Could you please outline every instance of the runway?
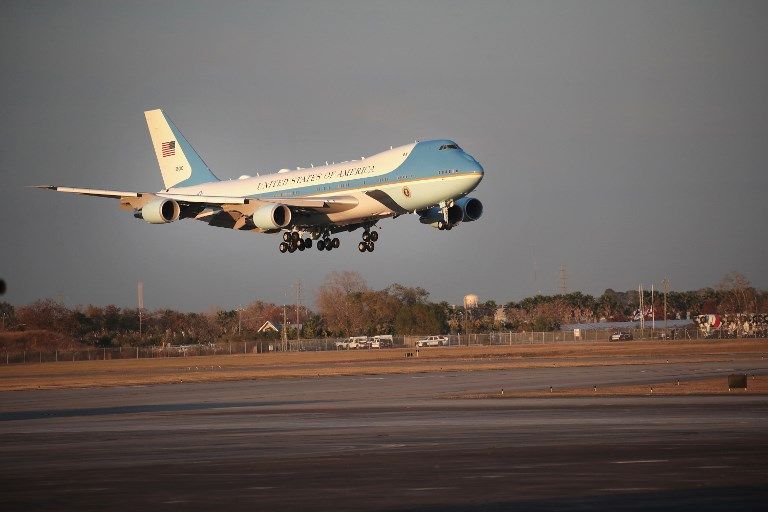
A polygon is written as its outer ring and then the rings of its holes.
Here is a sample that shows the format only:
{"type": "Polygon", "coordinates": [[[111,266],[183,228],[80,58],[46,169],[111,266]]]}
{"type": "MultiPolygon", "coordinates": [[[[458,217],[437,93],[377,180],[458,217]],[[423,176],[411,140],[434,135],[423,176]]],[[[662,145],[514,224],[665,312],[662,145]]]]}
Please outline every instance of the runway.
{"type": "Polygon", "coordinates": [[[455,373],[261,380],[199,384],[11,392],[0,394],[0,465],[3,483],[0,494],[4,510],[214,510],[443,510],[458,511],[522,509],[534,510],[649,509],[717,510],[762,506],[768,495],[768,398],[760,396],[537,399],[446,399],[450,394],[531,389],[654,382],[746,372],[768,376],[768,364],[758,357],[733,363],[702,363],[632,366],[547,368],[455,373]]]}

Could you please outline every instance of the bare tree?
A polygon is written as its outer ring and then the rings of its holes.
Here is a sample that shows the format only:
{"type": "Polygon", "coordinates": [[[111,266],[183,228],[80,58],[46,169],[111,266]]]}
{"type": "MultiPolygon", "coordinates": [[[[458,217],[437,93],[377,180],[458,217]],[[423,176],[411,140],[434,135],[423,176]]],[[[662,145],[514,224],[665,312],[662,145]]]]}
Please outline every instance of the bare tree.
{"type": "Polygon", "coordinates": [[[756,311],[756,305],[757,293],[745,276],[735,271],[733,271],[724,276],[716,288],[722,295],[719,308],[721,313],[747,313],[756,311]]]}

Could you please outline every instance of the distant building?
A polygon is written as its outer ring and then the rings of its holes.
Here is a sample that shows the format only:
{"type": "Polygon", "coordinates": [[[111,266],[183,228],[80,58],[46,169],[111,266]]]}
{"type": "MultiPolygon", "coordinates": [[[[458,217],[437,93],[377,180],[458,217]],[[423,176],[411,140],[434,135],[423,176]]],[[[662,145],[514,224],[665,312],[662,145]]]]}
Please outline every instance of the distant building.
{"type": "MultiPolygon", "coordinates": [[[[273,332],[282,332],[283,324],[278,322],[272,322],[268,320],[256,331],[260,333],[273,332]]],[[[303,325],[302,323],[297,324],[287,324],[288,330],[301,330],[303,325]]]]}

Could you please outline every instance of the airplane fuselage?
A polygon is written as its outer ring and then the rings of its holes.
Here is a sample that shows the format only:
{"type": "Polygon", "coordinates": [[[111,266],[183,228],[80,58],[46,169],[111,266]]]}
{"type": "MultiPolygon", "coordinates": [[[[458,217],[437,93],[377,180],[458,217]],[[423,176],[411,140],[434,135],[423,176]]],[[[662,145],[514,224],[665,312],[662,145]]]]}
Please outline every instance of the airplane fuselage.
{"type": "Polygon", "coordinates": [[[432,140],[401,146],[358,160],[294,170],[283,170],[267,175],[207,183],[167,189],[167,193],[209,196],[238,196],[260,199],[324,198],[342,195],[356,197],[358,206],[342,212],[307,217],[303,220],[308,226],[324,221],[340,225],[417,211],[446,201],[463,197],[477,187],[484,174],[482,166],[450,140],[432,140]]]}

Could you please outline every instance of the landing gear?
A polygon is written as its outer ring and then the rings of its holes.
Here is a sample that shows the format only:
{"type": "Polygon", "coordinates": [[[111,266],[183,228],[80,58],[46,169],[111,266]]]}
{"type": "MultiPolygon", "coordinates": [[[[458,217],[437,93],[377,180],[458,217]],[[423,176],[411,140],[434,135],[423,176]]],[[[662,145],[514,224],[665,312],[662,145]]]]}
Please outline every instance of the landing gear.
{"type": "Polygon", "coordinates": [[[449,223],[445,221],[439,221],[438,224],[438,229],[441,230],[451,230],[453,226],[449,223]]]}
{"type": "Polygon", "coordinates": [[[330,251],[336,248],[340,247],[340,240],[337,238],[331,238],[326,236],[319,240],[318,240],[316,245],[318,250],[321,251],[325,250],[330,251]]]}
{"type": "Polygon", "coordinates": [[[375,247],[375,245],[373,241],[369,240],[370,241],[363,241],[359,242],[358,246],[358,250],[361,252],[373,252],[375,247]]]}
{"type": "Polygon", "coordinates": [[[282,237],[283,241],[279,244],[278,248],[281,253],[285,253],[287,252],[292,253],[297,250],[302,251],[312,248],[313,242],[311,238],[301,238],[299,231],[287,231],[282,233],[282,237]]]}
{"type": "Polygon", "coordinates": [[[367,251],[372,253],[375,247],[375,242],[379,239],[379,235],[377,231],[370,231],[367,227],[362,236],[362,241],[358,245],[358,249],[361,253],[367,251]]]}

